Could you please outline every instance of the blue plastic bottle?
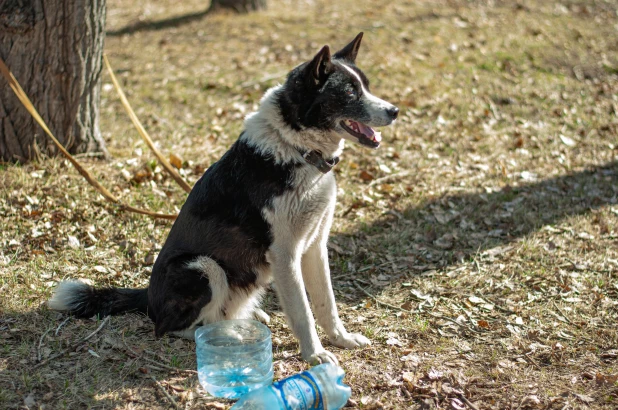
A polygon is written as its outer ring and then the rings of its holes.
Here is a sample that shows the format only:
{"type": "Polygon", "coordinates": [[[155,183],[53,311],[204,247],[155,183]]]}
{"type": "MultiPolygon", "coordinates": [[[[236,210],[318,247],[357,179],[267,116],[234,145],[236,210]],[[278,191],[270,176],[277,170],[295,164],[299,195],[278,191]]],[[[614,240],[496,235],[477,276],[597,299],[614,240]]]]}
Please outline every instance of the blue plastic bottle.
{"type": "Polygon", "coordinates": [[[195,333],[198,375],[199,380],[204,389],[214,396],[232,399],[237,399],[254,389],[271,385],[273,378],[273,368],[271,334],[269,329],[259,322],[252,320],[227,320],[206,325],[197,329],[195,333]]]}
{"type": "Polygon", "coordinates": [[[351,394],[351,390],[349,386],[343,383],[344,370],[333,364],[328,363],[316,366],[299,374],[294,375],[268,386],[252,391],[244,396],[233,406],[231,410],[338,410],[346,404],[351,394]]]}

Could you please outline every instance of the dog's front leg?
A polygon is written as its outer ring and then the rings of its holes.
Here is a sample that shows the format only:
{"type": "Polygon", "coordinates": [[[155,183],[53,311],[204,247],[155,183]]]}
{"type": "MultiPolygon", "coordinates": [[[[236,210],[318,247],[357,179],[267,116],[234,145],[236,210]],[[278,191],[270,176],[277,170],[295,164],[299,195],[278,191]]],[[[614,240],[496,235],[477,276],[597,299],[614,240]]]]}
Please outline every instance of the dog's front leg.
{"type": "Polygon", "coordinates": [[[319,339],[305,290],[302,277],[300,252],[294,249],[290,249],[290,244],[283,244],[272,247],[269,256],[277,293],[288,323],[294,334],[299,340],[302,357],[311,364],[317,364],[327,362],[338,364],[336,357],[330,352],[324,349],[319,339]]]}
{"type": "Polygon", "coordinates": [[[365,346],[371,343],[364,335],[353,333],[348,333],[339,317],[332,287],[329,268],[327,248],[325,241],[315,241],[302,258],[302,272],[305,284],[311,298],[311,304],[315,313],[317,321],[320,326],[327,334],[331,343],[336,346],[349,349],[365,346]]]}

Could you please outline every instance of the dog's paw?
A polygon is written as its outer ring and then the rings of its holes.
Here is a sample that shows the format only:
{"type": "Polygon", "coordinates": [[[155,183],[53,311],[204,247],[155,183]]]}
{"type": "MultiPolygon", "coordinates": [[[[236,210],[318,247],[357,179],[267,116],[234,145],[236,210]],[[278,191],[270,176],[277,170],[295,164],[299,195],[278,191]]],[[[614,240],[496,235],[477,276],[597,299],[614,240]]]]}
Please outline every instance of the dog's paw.
{"type": "Polygon", "coordinates": [[[338,365],[338,361],[334,354],[326,350],[322,350],[306,356],[303,353],[303,358],[310,364],[313,366],[318,365],[324,363],[330,363],[338,365]]]}
{"type": "Polygon", "coordinates": [[[266,325],[270,324],[270,319],[269,315],[260,308],[255,308],[253,312],[253,315],[255,319],[266,325]]]}
{"type": "Polygon", "coordinates": [[[335,346],[347,349],[352,349],[366,346],[371,344],[370,340],[364,336],[360,334],[356,333],[347,333],[347,332],[330,339],[331,344],[335,346]]]}

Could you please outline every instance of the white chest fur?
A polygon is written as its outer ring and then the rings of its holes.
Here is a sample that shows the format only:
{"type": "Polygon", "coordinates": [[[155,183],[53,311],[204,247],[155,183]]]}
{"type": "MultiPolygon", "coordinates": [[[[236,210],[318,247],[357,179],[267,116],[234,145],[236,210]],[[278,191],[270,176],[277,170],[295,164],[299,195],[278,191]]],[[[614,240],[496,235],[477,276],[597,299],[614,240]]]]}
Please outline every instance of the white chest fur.
{"type": "Polygon", "coordinates": [[[274,199],[272,204],[272,208],[263,210],[263,215],[271,226],[271,232],[274,236],[273,243],[285,243],[294,251],[304,254],[307,249],[317,238],[322,236],[322,230],[327,227],[324,221],[330,218],[334,210],[336,195],[336,185],[333,173],[323,174],[311,167],[304,167],[296,176],[293,189],[274,199]]]}

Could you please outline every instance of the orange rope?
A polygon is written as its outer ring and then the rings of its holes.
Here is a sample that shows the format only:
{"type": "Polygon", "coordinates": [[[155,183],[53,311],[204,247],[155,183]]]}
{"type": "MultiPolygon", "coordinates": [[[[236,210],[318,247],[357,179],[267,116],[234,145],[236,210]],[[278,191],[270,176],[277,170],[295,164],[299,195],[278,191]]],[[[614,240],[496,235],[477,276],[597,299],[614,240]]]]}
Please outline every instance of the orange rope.
{"type": "Polygon", "coordinates": [[[47,126],[16,79],[0,57],[0,73],[5,77],[18,99],[51,139],[61,152],[72,164],[76,169],[87,181],[92,186],[108,201],[116,205],[121,209],[136,213],[147,215],[152,217],[172,220],[176,219],[177,215],[171,214],[161,214],[123,204],[108,190],[97,181],[63,146],[56,138],[47,126]]]}
{"type": "Polygon", "coordinates": [[[163,167],[181,187],[188,193],[191,191],[191,187],[180,175],[165,158],[160,151],[157,150],[152,140],[137,117],[118,82],[110,65],[106,55],[103,56],[105,64],[113,83],[119,95],[120,99],[135,127],[142,138],[155,155],[163,167]]]}

